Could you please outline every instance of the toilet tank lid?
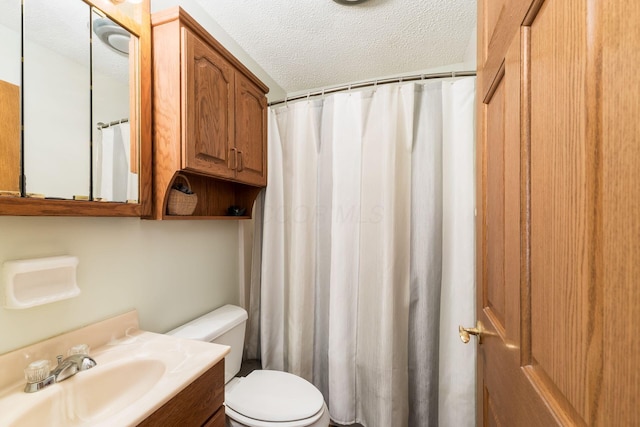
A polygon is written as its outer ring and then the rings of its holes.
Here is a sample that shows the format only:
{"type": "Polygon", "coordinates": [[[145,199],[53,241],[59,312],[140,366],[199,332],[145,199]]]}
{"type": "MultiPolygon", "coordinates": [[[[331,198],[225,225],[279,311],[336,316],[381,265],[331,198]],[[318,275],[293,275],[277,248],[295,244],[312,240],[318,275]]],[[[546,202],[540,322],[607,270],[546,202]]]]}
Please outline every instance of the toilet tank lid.
{"type": "Polygon", "coordinates": [[[248,316],[246,311],[240,307],[232,305],[226,305],[221,307],[168,332],[167,334],[179,337],[209,342],[215,339],[247,320],[248,316]]]}

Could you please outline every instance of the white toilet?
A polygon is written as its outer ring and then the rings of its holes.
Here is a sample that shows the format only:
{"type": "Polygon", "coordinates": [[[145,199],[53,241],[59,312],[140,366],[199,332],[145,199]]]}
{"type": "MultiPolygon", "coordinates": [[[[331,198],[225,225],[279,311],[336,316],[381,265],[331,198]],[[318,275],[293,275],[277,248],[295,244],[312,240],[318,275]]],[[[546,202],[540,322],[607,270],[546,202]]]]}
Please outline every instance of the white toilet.
{"type": "Polygon", "coordinates": [[[236,427],[328,427],[330,419],[323,397],[319,390],[309,382],[297,376],[285,372],[266,370],[257,370],[244,377],[234,377],[240,370],[244,340],[245,327],[248,316],[244,309],[231,305],[225,305],[167,333],[179,337],[227,345],[231,347],[231,352],[225,357],[225,410],[227,417],[227,426],[236,427]]]}

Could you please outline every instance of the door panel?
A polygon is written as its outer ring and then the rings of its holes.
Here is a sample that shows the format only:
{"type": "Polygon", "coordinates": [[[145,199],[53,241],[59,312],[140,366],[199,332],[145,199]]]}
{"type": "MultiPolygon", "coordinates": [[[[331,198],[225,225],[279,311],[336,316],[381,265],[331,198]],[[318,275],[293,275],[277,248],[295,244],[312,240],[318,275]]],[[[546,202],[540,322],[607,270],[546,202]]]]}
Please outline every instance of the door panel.
{"type": "Polygon", "coordinates": [[[20,177],[21,173],[20,148],[20,87],[1,80],[0,81],[0,117],[3,117],[0,121],[0,171],[0,193],[5,192],[14,196],[20,196],[20,177]]]}
{"type": "Polygon", "coordinates": [[[588,345],[591,341],[589,291],[594,260],[593,244],[589,238],[594,226],[592,213],[595,182],[588,175],[588,153],[590,149],[586,133],[586,48],[586,2],[580,0],[546,1],[531,25],[531,284],[531,347],[532,365],[543,372],[551,384],[547,384],[556,399],[566,399],[584,421],[590,419],[587,395],[588,367],[588,345]]]}
{"type": "Polygon", "coordinates": [[[539,3],[541,0],[478,0],[478,64],[480,68],[478,93],[481,99],[485,99],[492,86],[496,82],[501,65],[515,33],[522,23],[532,4],[539,3]]]}
{"type": "Polygon", "coordinates": [[[511,43],[494,87],[483,108],[483,126],[486,131],[485,154],[479,159],[478,170],[484,172],[481,221],[486,225],[479,232],[484,254],[479,260],[482,264],[478,280],[483,293],[479,298],[483,303],[478,307],[479,319],[486,328],[478,355],[479,371],[482,375],[479,386],[484,387],[480,394],[485,400],[478,415],[478,425],[556,426],[559,422],[548,410],[537,388],[533,386],[523,369],[523,353],[530,346],[522,341],[528,336],[520,328],[528,325],[528,311],[522,301],[528,294],[527,272],[527,252],[522,239],[528,229],[526,197],[521,196],[527,189],[526,168],[522,167],[523,154],[527,153],[528,135],[521,131],[527,122],[522,120],[525,88],[522,84],[524,72],[523,52],[527,52],[528,32],[524,30],[511,43]]]}
{"type": "Polygon", "coordinates": [[[487,244],[487,289],[485,305],[485,309],[492,311],[499,329],[504,330],[505,296],[504,259],[504,173],[505,115],[505,100],[504,79],[502,79],[487,106],[487,131],[492,137],[487,140],[488,149],[487,156],[487,244]]]}
{"type": "Polygon", "coordinates": [[[500,427],[502,424],[498,421],[498,416],[495,410],[495,404],[491,396],[486,388],[484,388],[484,425],[490,427],[500,427]]]}
{"type": "Polygon", "coordinates": [[[231,65],[220,55],[187,29],[183,28],[183,37],[187,58],[183,61],[186,65],[186,78],[182,81],[186,88],[185,92],[188,99],[183,105],[187,126],[183,131],[185,135],[183,147],[184,152],[183,167],[193,171],[231,178],[235,174],[229,162],[234,160],[229,158],[233,144],[234,118],[234,71],[231,65]]]}

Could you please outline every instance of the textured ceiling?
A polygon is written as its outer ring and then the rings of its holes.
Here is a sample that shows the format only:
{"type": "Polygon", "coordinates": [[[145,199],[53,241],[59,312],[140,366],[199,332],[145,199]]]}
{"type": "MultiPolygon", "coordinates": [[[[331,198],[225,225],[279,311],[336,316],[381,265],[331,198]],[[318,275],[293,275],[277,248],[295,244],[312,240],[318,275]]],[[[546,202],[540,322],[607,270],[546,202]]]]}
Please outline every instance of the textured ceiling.
{"type": "Polygon", "coordinates": [[[361,4],[346,6],[330,0],[195,0],[287,93],[429,69],[462,62],[476,21],[476,0],[370,0],[361,4]]]}

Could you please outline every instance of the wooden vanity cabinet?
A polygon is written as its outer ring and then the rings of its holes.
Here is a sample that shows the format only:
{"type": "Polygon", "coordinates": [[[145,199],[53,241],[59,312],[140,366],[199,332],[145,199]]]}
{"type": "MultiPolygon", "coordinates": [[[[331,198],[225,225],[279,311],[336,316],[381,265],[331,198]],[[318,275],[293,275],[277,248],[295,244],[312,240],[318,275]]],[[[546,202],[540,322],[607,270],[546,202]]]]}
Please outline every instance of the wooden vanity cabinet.
{"type": "Polygon", "coordinates": [[[225,427],[224,394],[224,358],[138,425],[140,427],[156,427],[160,426],[167,427],[171,426],[182,427],[225,427]]]}
{"type": "Polygon", "coordinates": [[[267,172],[267,87],[180,7],[152,14],[154,94],[154,219],[177,219],[166,215],[167,196],[177,172],[187,175],[198,198],[198,205],[193,215],[179,218],[184,219],[224,217],[230,205],[245,207],[249,216],[254,201],[261,188],[266,186],[267,172]]]}

